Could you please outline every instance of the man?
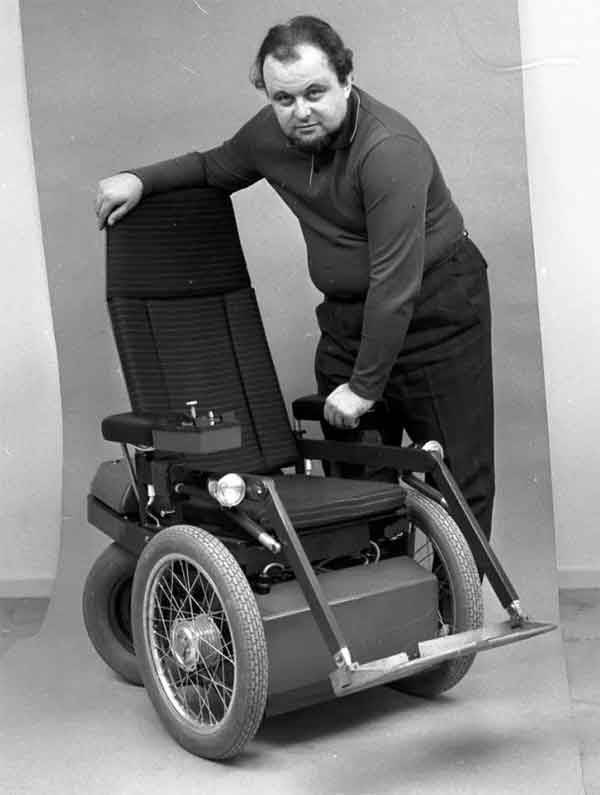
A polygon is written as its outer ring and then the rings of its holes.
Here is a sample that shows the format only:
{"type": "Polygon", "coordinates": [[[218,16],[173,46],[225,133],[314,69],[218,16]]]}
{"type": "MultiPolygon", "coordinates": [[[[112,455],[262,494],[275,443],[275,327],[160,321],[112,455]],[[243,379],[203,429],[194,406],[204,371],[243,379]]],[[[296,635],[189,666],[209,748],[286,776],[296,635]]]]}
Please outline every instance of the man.
{"type": "Polygon", "coordinates": [[[100,228],[117,222],[148,193],[207,184],[233,192],[265,177],[298,218],[306,241],[310,276],[325,298],[316,310],[321,333],[314,366],[320,392],[327,396],[324,413],[332,435],[351,434],[360,417],[382,398],[389,404],[390,421],[382,436],[388,443],[400,443],[404,428],[414,441],[437,440],[443,445],[448,463],[488,538],[490,534],[494,486],[492,385],[489,300],[485,261],[464,230],[463,221],[427,142],[407,119],[352,84],[352,54],[327,22],[304,15],[270,29],[258,53],[252,72],[253,83],[266,94],[268,104],[224,144],[207,152],[190,154],[101,180],[96,205],[100,228]]]}

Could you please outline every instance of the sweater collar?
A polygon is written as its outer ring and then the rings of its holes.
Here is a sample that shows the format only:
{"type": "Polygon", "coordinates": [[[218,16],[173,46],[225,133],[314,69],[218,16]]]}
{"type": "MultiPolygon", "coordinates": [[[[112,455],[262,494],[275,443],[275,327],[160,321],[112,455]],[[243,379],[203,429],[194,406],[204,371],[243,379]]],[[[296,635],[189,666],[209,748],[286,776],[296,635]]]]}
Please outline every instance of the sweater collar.
{"type": "Polygon", "coordinates": [[[359,91],[352,86],[350,95],[348,99],[348,107],[346,115],[342,124],[329,146],[330,149],[342,149],[348,147],[353,141],[357,132],[360,108],[361,101],[359,91]]]}

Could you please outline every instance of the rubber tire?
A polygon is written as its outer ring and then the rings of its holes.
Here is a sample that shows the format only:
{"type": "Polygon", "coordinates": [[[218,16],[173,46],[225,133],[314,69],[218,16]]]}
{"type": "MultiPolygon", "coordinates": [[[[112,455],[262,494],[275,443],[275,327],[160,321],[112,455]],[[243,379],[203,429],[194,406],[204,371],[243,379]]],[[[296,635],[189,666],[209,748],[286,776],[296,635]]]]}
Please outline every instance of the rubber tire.
{"type": "MultiPolygon", "coordinates": [[[[483,625],[483,600],[480,580],[476,564],[471,551],[458,526],[441,505],[423,495],[413,488],[407,487],[407,507],[409,517],[431,541],[447,572],[454,605],[455,621],[453,631],[459,632],[477,629],[483,625]]],[[[476,655],[472,654],[443,662],[439,666],[391,684],[392,688],[411,694],[431,698],[451,689],[461,681],[472,665],[476,655]]]]}
{"type": "Polygon", "coordinates": [[[221,760],[236,756],[255,734],[261,723],[265,709],[268,689],[268,660],[266,640],[261,616],[253,593],[245,576],[238,563],[222,542],[210,533],[196,527],[185,525],[176,525],[162,531],[149,542],[139,559],[134,580],[132,604],[133,630],[140,668],[147,692],[160,718],[168,732],[182,747],[195,755],[210,759],[221,760]],[[236,671],[233,699],[228,713],[212,731],[203,730],[182,717],[170,702],[157,675],[148,638],[145,616],[152,572],[166,556],[174,554],[189,558],[210,577],[224,610],[234,643],[236,671]]]}
{"type": "Polygon", "coordinates": [[[130,624],[130,605],[123,605],[123,599],[127,599],[127,592],[123,590],[132,587],[136,563],[136,558],[119,545],[114,543],[105,549],[95,562],[88,575],[84,586],[82,603],[84,623],[91,642],[99,655],[109,667],[121,677],[130,683],[138,686],[143,684],[135,653],[130,624]],[[128,621],[124,623],[119,610],[129,610],[128,621]]]}

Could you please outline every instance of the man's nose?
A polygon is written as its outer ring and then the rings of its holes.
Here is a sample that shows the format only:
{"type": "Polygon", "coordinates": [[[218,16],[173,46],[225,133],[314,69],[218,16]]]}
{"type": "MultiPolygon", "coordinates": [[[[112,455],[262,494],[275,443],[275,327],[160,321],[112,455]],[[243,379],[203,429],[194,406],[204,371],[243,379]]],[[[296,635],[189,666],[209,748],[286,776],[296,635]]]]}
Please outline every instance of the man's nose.
{"type": "Polygon", "coordinates": [[[303,98],[299,97],[296,101],[294,109],[295,115],[299,120],[306,120],[310,116],[311,112],[311,108],[309,103],[303,98]]]}

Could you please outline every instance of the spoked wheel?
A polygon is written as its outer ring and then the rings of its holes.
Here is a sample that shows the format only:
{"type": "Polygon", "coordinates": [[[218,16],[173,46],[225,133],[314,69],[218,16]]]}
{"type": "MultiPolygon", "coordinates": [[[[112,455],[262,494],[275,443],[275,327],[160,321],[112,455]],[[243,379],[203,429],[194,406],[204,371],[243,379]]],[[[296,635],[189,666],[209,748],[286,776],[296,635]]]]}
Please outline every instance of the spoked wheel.
{"type": "Polygon", "coordinates": [[[83,593],[83,616],[88,635],[97,652],[110,668],[132,684],[141,685],[142,680],[135,653],[131,627],[131,597],[133,578],[136,565],[136,558],[116,543],[112,543],[97,559],[87,577],[83,593]]]}
{"type": "MultiPolygon", "coordinates": [[[[442,636],[480,628],[483,623],[483,601],[478,571],[470,548],[455,522],[440,505],[410,487],[407,494],[407,508],[412,530],[412,555],[417,563],[436,575],[438,582],[438,635],[442,636]]],[[[446,661],[432,669],[391,684],[395,689],[421,696],[433,697],[455,686],[467,673],[475,658],[474,654],[446,661]]]]}
{"type": "Polygon", "coordinates": [[[237,755],[258,730],[265,709],[268,681],[268,660],[263,624],[253,593],[236,560],[221,542],[211,534],[198,528],[180,525],[163,530],[149,543],[140,558],[135,575],[132,601],[134,637],[144,683],[155,708],[168,731],[182,747],[195,754],[209,759],[223,759],[237,755]]]}

